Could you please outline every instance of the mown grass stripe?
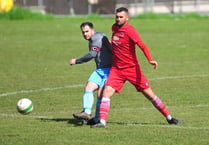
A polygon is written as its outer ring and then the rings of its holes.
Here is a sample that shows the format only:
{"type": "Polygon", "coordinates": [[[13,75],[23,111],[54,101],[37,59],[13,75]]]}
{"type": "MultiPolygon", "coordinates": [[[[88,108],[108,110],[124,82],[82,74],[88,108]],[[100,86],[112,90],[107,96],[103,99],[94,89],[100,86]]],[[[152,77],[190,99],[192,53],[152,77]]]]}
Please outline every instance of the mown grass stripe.
{"type": "MultiPolygon", "coordinates": [[[[80,87],[84,87],[84,84],[76,84],[74,85],[70,85],[61,87],[49,88],[43,88],[35,90],[24,90],[12,92],[9,92],[0,94],[0,97],[8,96],[12,95],[21,94],[25,94],[38,92],[47,91],[51,91],[63,89],[72,88],[80,87]]],[[[182,79],[191,78],[204,77],[208,77],[209,75],[209,74],[202,74],[198,75],[193,75],[177,76],[169,76],[165,77],[153,78],[148,79],[150,80],[159,80],[174,79],[182,79]]]]}
{"type": "MultiPolygon", "coordinates": [[[[200,127],[192,126],[176,125],[169,125],[161,124],[163,125],[155,124],[148,124],[138,123],[134,122],[136,123],[126,122],[108,122],[108,125],[115,124],[126,126],[132,126],[147,127],[165,128],[178,129],[196,130],[209,130],[209,127],[208,126],[204,126],[200,127]]],[[[50,116],[36,116],[29,115],[26,117],[32,118],[43,119],[52,120],[57,118],[50,116]]],[[[21,117],[20,115],[14,114],[10,114],[0,113],[0,116],[9,117],[21,117]]]]}

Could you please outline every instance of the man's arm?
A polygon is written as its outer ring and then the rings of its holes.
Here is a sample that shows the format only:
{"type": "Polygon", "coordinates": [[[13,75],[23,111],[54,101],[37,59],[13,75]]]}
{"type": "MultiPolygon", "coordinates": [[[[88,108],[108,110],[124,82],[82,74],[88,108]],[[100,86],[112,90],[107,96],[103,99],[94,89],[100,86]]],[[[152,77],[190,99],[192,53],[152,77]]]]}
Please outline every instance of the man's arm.
{"type": "Polygon", "coordinates": [[[157,61],[150,61],[149,63],[154,66],[154,69],[157,69],[158,68],[158,64],[157,61]]]}
{"type": "Polygon", "coordinates": [[[79,64],[90,61],[90,60],[96,56],[97,52],[95,51],[89,51],[89,53],[80,58],[76,59],[74,58],[70,60],[69,59],[69,63],[70,65],[79,64]]]}
{"type": "Polygon", "coordinates": [[[138,42],[137,43],[137,44],[141,49],[146,57],[149,63],[154,66],[154,69],[157,69],[158,68],[158,64],[157,61],[155,61],[153,60],[150,52],[147,46],[141,41],[140,41],[138,42]]]}

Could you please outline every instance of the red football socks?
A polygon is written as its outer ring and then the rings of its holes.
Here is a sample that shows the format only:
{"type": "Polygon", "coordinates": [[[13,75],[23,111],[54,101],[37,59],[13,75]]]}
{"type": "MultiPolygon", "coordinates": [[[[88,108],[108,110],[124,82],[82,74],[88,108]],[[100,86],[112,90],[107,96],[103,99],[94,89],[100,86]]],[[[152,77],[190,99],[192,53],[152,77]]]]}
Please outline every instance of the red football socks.
{"type": "Polygon", "coordinates": [[[166,117],[169,115],[170,115],[170,114],[166,107],[160,99],[161,98],[158,98],[157,96],[153,98],[155,99],[152,100],[152,103],[155,107],[156,108],[166,117]]]}
{"type": "Polygon", "coordinates": [[[100,120],[106,121],[107,119],[108,113],[110,109],[110,98],[102,98],[102,100],[100,106],[100,120]]]}

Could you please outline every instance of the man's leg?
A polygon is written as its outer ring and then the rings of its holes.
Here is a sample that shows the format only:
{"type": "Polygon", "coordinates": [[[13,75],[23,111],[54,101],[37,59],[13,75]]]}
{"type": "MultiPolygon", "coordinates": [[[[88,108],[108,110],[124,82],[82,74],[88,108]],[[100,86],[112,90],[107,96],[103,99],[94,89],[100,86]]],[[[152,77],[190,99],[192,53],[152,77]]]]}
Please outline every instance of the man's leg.
{"type": "Polygon", "coordinates": [[[94,99],[93,93],[98,87],[99,86],[95,83],[91,81],[88,81],[86,86],[85,89],[83,96],[83,111],[80,113],[74,113],[73,116],[78,119],[83,119],[88,120],[90,119],[91,111],[93,105],[94,99]]]}
{"type": "Polygon", "coordinates": [[[155,108],[159,110],[159,111],[166,119],[169,124],[182,124],[182,121],[176,119],[172,117],[170,113],[167,109],[163,102],[162,103],[161,99],[156,96],[151,89],[152,88],[150,88],[142,90],[142,92],[146,98],[148,98],[152,103],[155,108]]]}
{"type": "Polygon", "coordinates": [[[110,99],[113,94],[114,94],[115,90],[114,88],[113,90],[113,88],[109,86],[105,86],[105,88],[103,92],[103,95],[100,106],[100,114],[99,112],[100,118],[100,123],[90,126],[93,128],[105,128],[106,126],[106,122],[107,118],[110,108],[110,103],[111,99],[110,99]]]}

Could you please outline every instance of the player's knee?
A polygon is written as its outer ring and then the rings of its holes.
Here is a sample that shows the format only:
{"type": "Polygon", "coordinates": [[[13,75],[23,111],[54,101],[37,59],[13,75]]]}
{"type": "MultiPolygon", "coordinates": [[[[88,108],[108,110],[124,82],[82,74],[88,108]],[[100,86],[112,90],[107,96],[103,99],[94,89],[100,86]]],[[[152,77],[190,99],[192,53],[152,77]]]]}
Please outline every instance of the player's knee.
{"type": "Polygon", "coordinates": [[[96,91],[94,90],[98,89],[98,85],[94,82],[90,81],[88,81],[85,87],[85,90],[90,91],[96,91]]]}
{"type": "Polygon", "coordinates": [[[103,92],[103,97],[109,97],[109,98],[114,94],[115,90],[115,89],[110,86],[105,86],[105,88],[103,92]]]}

